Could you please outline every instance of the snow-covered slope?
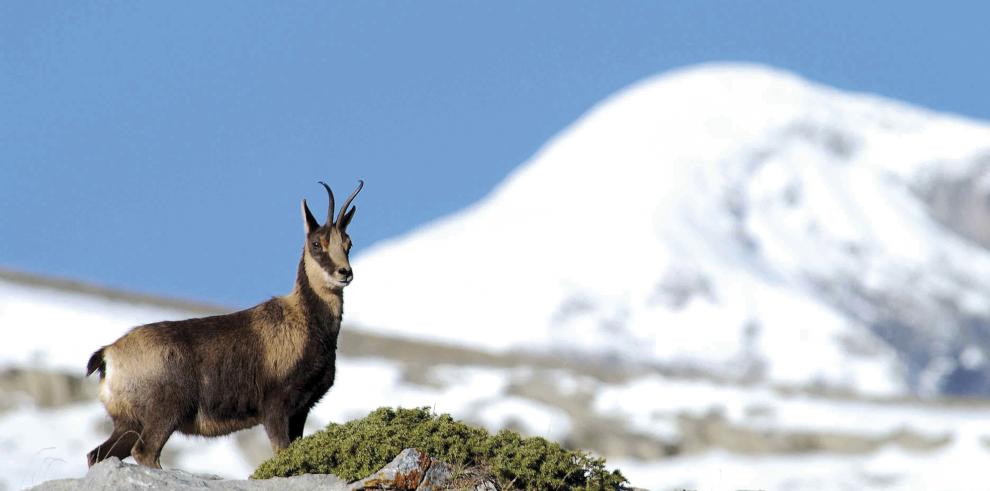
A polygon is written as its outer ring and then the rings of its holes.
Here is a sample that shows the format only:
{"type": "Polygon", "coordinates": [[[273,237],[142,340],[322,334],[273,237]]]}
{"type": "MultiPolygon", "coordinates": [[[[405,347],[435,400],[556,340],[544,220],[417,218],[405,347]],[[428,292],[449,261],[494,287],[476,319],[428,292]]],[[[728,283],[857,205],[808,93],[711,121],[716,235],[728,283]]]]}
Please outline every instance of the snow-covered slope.
{"type": "Polygon", "coordinates": [[[606,100],[556,137],[482,201],[461,212],[399,238],[376,245],[355,261],[356,279],[347,296],[347,317],[366,330],[501,351],[517,349],[607,355],[735,378],[856,390],[874,394],[952,392],[977,392],[987,387],[984,361],[990,330],[990,254],[935,218],[930,206],[941,182],[958,182],[985,167],[990,148],[989,126],[870,96],[845,93],[760,66],[717,64],[675,72],[639,83],[606,100]]]}
{"type": "Polygon", "coordinates": [[[54,370],[81,375],[91,354],[101,347],[112,342],[134,326],[165,320],[176,320],[217,313],[217,308],[188,302],[170,300],[106,289],[69,280],[44,278],[0,269],[0,370],[10,367],[29,367],[47,370],[54,370]]]}
{"type": "MultiPolygon", "coordinates": [[[[86,453],[106,438],[112,425],[101,403],[95,400],[96,376],[81,381],[89,355],[101,346],[112,342],[134,326],[160,320],[189,318],[217,312],[215,308],[104,289],[70,281],[49,279],[0,269],[0,491],[25,488],[50,479],[82,476],[86,470],[86,453]],[[65,388],[46,385],[44,375],[71,374],[80,385],[88,385],[90,394],[72,397],[65,388]],[[35,372],[39,378],[16,377],[27,369],[35,372]],[[39,397],[52,392],[56,397],[39,397]],[[46,399],[45,405],[34,399],[46,399]]],[[[511,423],[521,430],[563,440],[572,428],[570,416],[556,406],[510,394],[510,383],[520,384],[512,371],[503,368],[454,366],[433,362],[419,385],[408,380],[409,369],[399,361],[385,356],[368,358],[339,353],[336,364],[337,380],[326,397],[313,409],[307,422],[309,434],[331,421],[341,422],[362,416],[381,406],[428,407],[498,430],[511,423]]],[[[208,439],[174,434],[166,447],[164,463],[191,471],[244,478],[271,453],[261,427],[232,435],[208,439]]]]}

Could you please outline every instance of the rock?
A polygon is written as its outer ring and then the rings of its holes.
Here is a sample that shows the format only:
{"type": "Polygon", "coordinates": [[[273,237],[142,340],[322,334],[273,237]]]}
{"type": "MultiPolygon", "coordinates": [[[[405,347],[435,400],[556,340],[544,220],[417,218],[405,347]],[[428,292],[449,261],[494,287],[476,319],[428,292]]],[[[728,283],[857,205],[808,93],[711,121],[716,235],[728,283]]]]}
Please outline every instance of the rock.
{"type": "Polygon", "coordinates": [[[419,485],[415,491],[437,491],[448,488],[453,476],[453,470],[445,463],[436,461],[436,459],[432,459],[433,463],[427,471],[419,485]]]}
{"type": "Polygon", "coordinates": [[[497,487],[490,481],[484,481],[474,486],[474,491],[499,491],[497,487]]]}
{"type": "Polygon", "coordinates": [[[449,465],[413,448],[404,450],[391,462],[373,474],[350,485],[345,481],[333,475],[307,475],[284,478],[279,477],[262,480],[227,480],[215,475],[198,475],[179,470],[162,470],[124,463],[116,458],[110,458],[92,467],[84,478],[55,480],[43,483],[30,490],[38,491],[95,490],[113,490],[132,491],[152,489],[187,490],[291,491],[316,489],[334,491],[382,490],[409,491],[438,491],[451,488],[493,491],[497,488],[483,476],[470,471],[461,474],[455,484],[453,470],[449,465]]]}
{"type": "Polygon", "coordinates": [[[391,490],[426,491],[444,489],[451,479],[453,473],[447,465],[414,448],[410,448],[402,451],[395,459],[378,471],[364,479],[353,483],[349,489],[353,491],[364,490],[391,490]]]}
{"type": "Polygon", "coordinates": [[[185,490],[224,490],[257,491],[267,490],[278,491],[296,491],[317,489],[333,491],[343,491],[348,489],[346,481],[332,475],[306,475],[287,478],[275,478],[264,480],[226,480],[214,475],[198,475],[179,470],[159,470],[137,465],[123,463],[118,458],[110,458],[90,468],[86,476],[80,479],[66,479],[49,481],[29,489],[33,491],[110,490],[132,491],[154,489],[185,490]]]}
{"type": "Polygon", "coordinates": [[[370,476],[352,484],[348,491],[394,490],[399,491],[437,491],[449,489],[458,489],[480,491],[496,491],[498,488],[486,474],[475,468],[462,470],[455,478],[455,472],[450,466],[414,448],[404,450],[391,462],[370,476]]]}

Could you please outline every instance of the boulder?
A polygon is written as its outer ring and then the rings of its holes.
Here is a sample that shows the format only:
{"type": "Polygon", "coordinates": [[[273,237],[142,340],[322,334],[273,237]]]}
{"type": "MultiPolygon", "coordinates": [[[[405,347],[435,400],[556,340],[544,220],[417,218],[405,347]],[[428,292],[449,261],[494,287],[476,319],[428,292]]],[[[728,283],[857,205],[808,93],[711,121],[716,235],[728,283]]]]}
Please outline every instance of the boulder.
{"type": "Polygon", "coordinates": [[[49,481],[29,489],[33,491],[106,490],[133,491],[153,489],[186,490],[295,491],[319,489],[333,491],[343,491],[348,489],[347,482],[333,475],[306,475],[287,478],[275,478],[264,480],[227,480],[215,475],[203,475],[193,474],[180,470],[160,470],[122,462],[116,458],[109,458],[89,469],[85,477],[77,479],[66,479],[49,481]]]}
{"type": "Polygon", "coordinates": [[[436,491],[455,488],[482,491],[491,491],[498,489],[488,478],[470,470],[460,475],[456,481],[453,469],[448,465],[414,448],[404,449],[394,460],[370,476],[350,484],[335,475],[304,475],[285,478],[281,477],[259,480],[231,480],[212,475],[193,474],[177,469],[169,470],[153,469],[143,466],[124,463],[116,458],[110,458],[93,466],[83,478],[54,480],[43,483],[30,489],[34,491],[106,490],[135,491],[153,489],[186,490],[295,491],[319,489],[329,491],[364,491],[381,490],[404,491],[436,491]]]}
{"type": "Polygon", "coordinates": [[[435,491],[447,488],[454,474],[448,465],[433,458],[417,449],[410,448],[404,450],[392,461],[381,469],[369,476],[352,484],[349,489],[353,491],[374,490],[420,491],[435,491]]]}

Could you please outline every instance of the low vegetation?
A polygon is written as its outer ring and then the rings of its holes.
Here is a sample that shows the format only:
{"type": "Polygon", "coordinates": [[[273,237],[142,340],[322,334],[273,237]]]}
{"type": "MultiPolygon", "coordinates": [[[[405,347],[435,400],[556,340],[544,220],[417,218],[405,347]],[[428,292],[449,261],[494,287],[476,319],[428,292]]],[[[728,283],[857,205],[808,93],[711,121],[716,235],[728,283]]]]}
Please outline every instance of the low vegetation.
{"type": "Polygon", "coordinates": [[[447,414],[435,415],[428,408],[406,409],[379,408],[364,418],[341,424],[331,423],[326,429],[297,441],[258,468],[251,478],[262,479],[278,476],[285,477],[310,473],[331,473],[348,480],[361,479],[376,471],[394,458],[403,449],[413,447],[447,463],[461,472],[476,475],[480,474],[495,482],[503,489],[538,490],[620,490],[626,481],[619,471],[606,469],[604,459],[593,457],[584,452],[567,450],[541,437],[524,438],[512,431],[503,430],[494,435],[485,430],[456,421],[447,414]]]}

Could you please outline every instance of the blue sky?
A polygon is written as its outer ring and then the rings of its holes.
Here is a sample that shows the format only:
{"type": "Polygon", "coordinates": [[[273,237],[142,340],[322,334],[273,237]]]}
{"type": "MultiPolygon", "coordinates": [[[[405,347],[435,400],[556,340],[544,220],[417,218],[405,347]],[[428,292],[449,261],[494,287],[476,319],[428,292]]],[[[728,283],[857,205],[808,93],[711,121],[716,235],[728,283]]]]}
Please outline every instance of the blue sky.
{"type": "Polygon", "coordinates": [[[877,93],[937,109],[990,120],[988,6],[940,2],[936,8],[899,2],[711,2],[707,1],[549,2],[99,2],[52,1],[46,2],[0,2],[0,267],[81,279],[111,286],[242,307],[290,290],[303,240],[298,201],[305,196],[322,217],[326,197],[316,180],[325,180],[345,196],[361,177],[366,183],[351,230],[358,252],[371,243],[409,230],[479,200],[509,172],[596,102],[639,79],[676,68],[709,61],[746,61],[770,64],[840,88],[877,93]]]}

